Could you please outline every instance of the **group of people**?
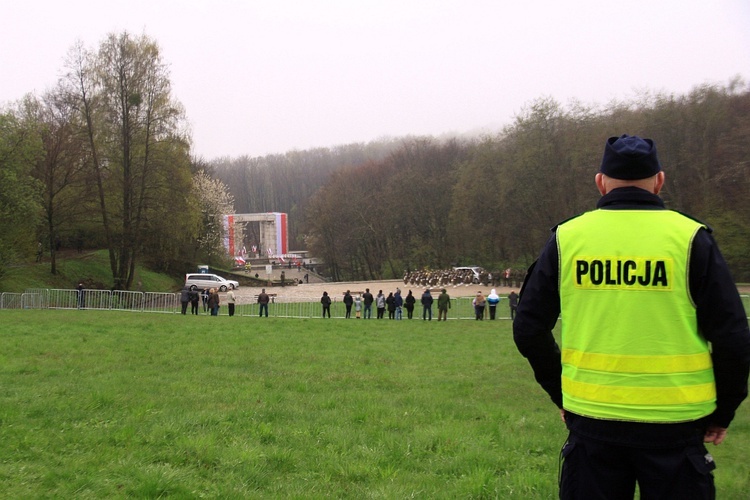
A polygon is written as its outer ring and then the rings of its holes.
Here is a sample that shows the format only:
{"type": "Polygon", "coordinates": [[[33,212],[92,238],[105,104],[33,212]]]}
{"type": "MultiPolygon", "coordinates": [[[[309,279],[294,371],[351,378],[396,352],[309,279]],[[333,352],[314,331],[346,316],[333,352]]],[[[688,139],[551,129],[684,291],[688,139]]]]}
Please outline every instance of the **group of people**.
{"type": "MultiPolygon", "coordinates": [[[[399,288],[385,296],[382,289],[374,296],[368,287],[363,293],[354,295],[348,289],[344,294],[342,301],[345,307],[345,318],[352,318],[352,309],[356,318],[371,319],[373,306],[376,310],[376,319],[383,319],[387,310],[389,319],[401,320],[403,316],[403,310],[406,309],[408,319],[412,319],[416,300],[411,290],[404,298],[399,288]]],[[[323,317],[330,317],[330,308],[333,300],[325,290],[320,300],[323,310],[323,317]]]]}
{"type": "Polygon", "coordinates": [[[508,268],[502,271],[480,271],[478,277],[472,270],[466,269],[450,269],[409,271],[405,272],[403,279],[405,285],[410,285],[428,287],[438,287],[480,284],[484,286],[488,286],[496,287],[500,286],[511,287],[520,287],[526,273],[521,270],[508,268]]]}
{"type": "MultiPolygon", "coordinates": [[[[219,292],[216,288],[205,289],[200,291],[186,286],[181,291],[180,297],[181,307],[181,314],[186,315],[188,305],[191,305],[191,315],[199,315],[199,304],[202,303],[204,313],[208,313],[212,316],[218,316],[221,303],[219,292]]],[[[235,310],[236,298],[233,290],[228,290],[226,296],[227,307],[229,316],[234,316],[235,310]]]]}
{"type": "MultiPolygon", "coordinates": [[[[348,289],[344,294],[342,301],[345,307],[345,318],[351,318],[353,309],[355,318],[371,319],[373,306],[376,311],[376,319],[383,319],[387,310],[389,319],[401,320],[405,309],[407,319],[413,319],[414,312],[417,299],[410,289],[406,296],[402,296],[401,290],[397,288],[395,292],[391,292],[386,296],[381,290],[374,296],[368,287],[363,293],[354,295],[348,289]]],[[[480,291],[472,302],[477,320],[483,320],[486,315],[486,308],[491,320],[496,320],[496,309],[501,299],[494,288],[486,298],[480,291]]],[[[432,321],[434,299],[430,288],[426,288],[419,299],[422,307],[422,319],[426,321],[432,321]]],[[[437,298],[438,321],[447,321],[448,311],[451,307],[451,298],[444,287],[437,298]]],[[[324,318],[331,318],[330,310],[333,300],[326,290],[320,300],[322,307],[322,314],[324,318]]],[[[515,314],[518,302],[518,294],[514,290],[508,296],[511,318],[515,318],[515,314]]]]}
{"type": "MultiPolygon", "coordinates": [[[[410,289],[405,297],[398,288],[386,296],[382,289],[374,296],[368,287],[363,293],[354,295],[349,289],[345,292],[342,301],[345,307],[345,318],[351,318],[353,313],[355,318],[371,319],[373,309],[375,309],[377,319],[384,319],[387,311],[389,319],[402,320],[405,309],[407,319],[413,319],[417,298],[410,289]]],[[[215,288],[199,290],[184,286],[180,293],[181,313],[186,316],[188,305],[191,305],[191,315],[198,315],[201,302],[205,313],[218,317],[221,304],[220,292],[215,288]]],[[[496,320],[496,308],[501,299],[493,288],[486,298],[480,291],[472,301],[477,321],[489,316],[489,320],[496,320]]],[[[422,319],[431,321],[434,301],[430,288],[426,288],[419,299],[422,309],[422,319]]],[[[437,299],[438,321],[447,321],[448,311],[451,307],[451,299],[444,287],[437,299]]],[[[257,296],[260,317],[268,317],[268,308],[271,298],[264,287],[257,296]]],[[[330,311],[333,300],[325,290],[320,300],[323,318],[331,317],[330,311]]],[[[229,316],[234,316],[237,299],[233,290],[228,290],[225,299],[229,316]]],[[[519,296],[513,290],[508,296],[511,318],[514,320],[519,296]]]]}

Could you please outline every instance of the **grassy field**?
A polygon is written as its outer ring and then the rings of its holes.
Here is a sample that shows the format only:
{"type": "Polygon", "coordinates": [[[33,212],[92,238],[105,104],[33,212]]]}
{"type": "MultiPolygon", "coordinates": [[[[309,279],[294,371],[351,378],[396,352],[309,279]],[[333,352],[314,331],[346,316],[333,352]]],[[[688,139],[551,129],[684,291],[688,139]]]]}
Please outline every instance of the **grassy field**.
{"type": "MultiPolygon", "coordinates": [[[[515,351],[508,321],[484,322],[361,321],[239,318],[86,311],[0,310],[0,490],[5,498],[101,498],[105,497],[246,498],[557,498],[558,453],[567,435],[557,411],[534,381],[525,360],[515,351]]],[[[716,459],[719,498],[745,498],[750,485],[746,456],[750,448],[750,410],[745,402],[724,445],[710,448],[716,459]]]]}

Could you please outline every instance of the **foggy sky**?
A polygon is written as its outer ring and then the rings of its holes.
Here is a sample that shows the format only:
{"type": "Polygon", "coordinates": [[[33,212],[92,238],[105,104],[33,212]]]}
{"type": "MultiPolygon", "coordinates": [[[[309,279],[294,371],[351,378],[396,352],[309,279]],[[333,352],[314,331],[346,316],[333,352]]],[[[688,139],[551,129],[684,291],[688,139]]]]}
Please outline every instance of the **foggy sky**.
{"type": "Polygon", "coordinates": [[[170,65],[173,97],[184,105],[191,128],[195,154],[209,160],[221,156],[260,155],[409,135],[437,135],[498,130],[535,99],[551,96],[566,106],[573,98],[588,104],[631,99],[642,91],[682,94],[703,83],[725,84],[736,75],[750,80],[750,3],[746,0],[579,1],[429,0],[281,0],[267,1],[92,0],[0,2],[0,105],[6,105],[30,92],[40,94],[53,86],[63,71],[65,55],[78,39],[92,50],[110,33],[146,34],[160,45],[163,60],[170,65]]]}

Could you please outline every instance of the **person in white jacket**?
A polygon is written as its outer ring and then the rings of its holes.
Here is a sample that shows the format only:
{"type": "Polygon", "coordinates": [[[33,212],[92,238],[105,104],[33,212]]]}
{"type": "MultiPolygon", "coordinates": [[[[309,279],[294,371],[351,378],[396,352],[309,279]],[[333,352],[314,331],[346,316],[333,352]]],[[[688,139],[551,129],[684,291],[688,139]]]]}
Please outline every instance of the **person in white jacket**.
{"type": "Polygon", "coordinates": [[[486,299],[489,310],[490,320],[496,320],[496,309],[501,299],[496,292],[496,289],[492,289],[490,294],[488,295],[486,299]]]}

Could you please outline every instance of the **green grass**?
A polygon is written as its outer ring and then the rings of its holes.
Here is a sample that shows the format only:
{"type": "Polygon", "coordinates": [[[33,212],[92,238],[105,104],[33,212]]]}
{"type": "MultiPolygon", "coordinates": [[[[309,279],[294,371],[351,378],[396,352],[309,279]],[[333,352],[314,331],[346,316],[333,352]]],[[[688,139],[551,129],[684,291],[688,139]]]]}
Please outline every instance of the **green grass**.
{"type": "MultiPolygon", "coordinates": [[[[49,261],[40,263],[30,262],[20,264],[7,268],[5,274],[0,281],[0,292],[21,293],[29,289],[74,289],[80,281],[84,281],[88,284],[92,284],[91,288],[111,289],[113,281],[109,263],[109,257],[106,249],[91,252],[66,254],[57,258],[57,274],[52,275],[49,261]]],[[[159,292],[177,291],[181,288],[182,282],[170,277],[150,271],[138,265],[132,290],[159,292]],[[140,280],[141,286],[137,286],[140,280]]]]}
{"type": "MultiPolygon", "coordinates": [[[[198,497],[219,498],[557,498],[558,452],[567,435],[556,409],[534,381],[529,367],[513,346],[509,321],[483,322],[361,321],[239,318],[86,311],[0,310],[0,489],[6,498],[198,497]]],[[[750,411],[743,405],[724,445],[711,448],[719,467],[716,473],[719,498],[743,498],[750,487],[746,458],[750,443],[750,411]]]]}

